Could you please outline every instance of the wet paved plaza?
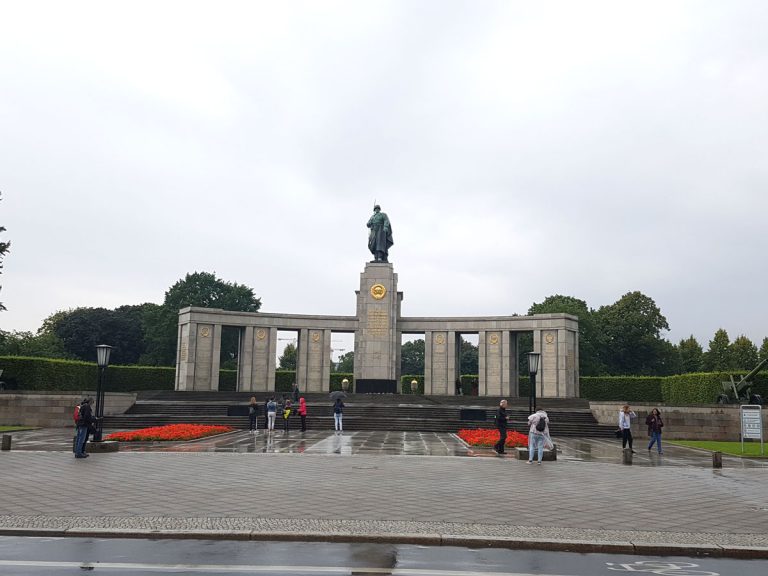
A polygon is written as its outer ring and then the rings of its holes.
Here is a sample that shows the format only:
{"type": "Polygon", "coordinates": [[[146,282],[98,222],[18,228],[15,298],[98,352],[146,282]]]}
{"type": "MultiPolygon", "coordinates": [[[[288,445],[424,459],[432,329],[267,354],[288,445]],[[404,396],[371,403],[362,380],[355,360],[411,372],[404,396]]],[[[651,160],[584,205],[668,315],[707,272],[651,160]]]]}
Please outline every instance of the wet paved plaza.
{"type": "MultiPolygon", "coordinates": [[[[261,429],[255,434],[242,430],[189,442],[166,442],[122,443],[119,450],[126,452],[185,452],[314,454],[413,456],[443,456],[501,458],[489,448],[469,447],[454,434],[423,432],[356,431],[337,434],[332,431],[290,431],[287,435],[282,431],[267,432],[261,429]]],[[[559,460],[623,464],[620,440],[594,439],[555,438],[559,460]]],[[[679,466],[712,467],[710,452],[665,444],[663,456],[646,450],[644,439],[638,438],[635,445],[637,451],[633,459],[633,466],[679,466]]],[[[54,451],[67,451],[71,450],[72,430],[60,428],[13,432],[13,450],[54,451]]],[[[741,468],[768,467],[768,460],[723,456],[724,467],[741,468]]],[[[516,453],[509,449],[505,459],[516,459],[516,453]]]]}

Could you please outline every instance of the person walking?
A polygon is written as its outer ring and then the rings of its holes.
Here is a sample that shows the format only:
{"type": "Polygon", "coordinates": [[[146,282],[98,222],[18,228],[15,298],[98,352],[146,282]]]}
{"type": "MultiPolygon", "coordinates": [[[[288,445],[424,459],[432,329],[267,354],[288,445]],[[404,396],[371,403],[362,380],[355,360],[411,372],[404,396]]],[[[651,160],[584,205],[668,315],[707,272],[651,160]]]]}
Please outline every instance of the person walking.
{"type": "Polygon", "coordinates": [[[257,428],[257,423],[258,405],[255,396],[252,396],[249,405],[248,409],[249,419],[249,434],[256,434],[257,428]]]}
{"type": "Polygon", "coordinates": [[[336,398],[333,408],[334,417],[335,425],[335,432],[339,434],[343,432],[342,419],[343,421],[343,412],[344,404],[341,398],[336,398]]]}
{"type": "Polygon", "coordinates": [[[528,451],[528,464],[532,464],[535,451],[538,455],[538,464],[542,464],[544,447],[551,449],[554,447],[550,438],[548,425],[549,421],[547,413],[543,409],[539,409],[528,417],[529,431],[528,438],[529,442],[528,451]]]}
{"type": "Polygon", "coordinates": [[[304,397],[299,397],[299,404],[298,413],[300,417],[301,421],[301,432],[306,432],[306,421],[307,409],[306,402],[304,397]]]}
{"type": "Polygon", "coordinates": [[[633,438],[631,432],[631,420],[636,418],[636,413],[630,410],[629,404],[625,404],[619,414],[619,422],[618,424],[622,434],[622,448],[625,449],[629,444],[629,448],[633,454],[636,453],[633,448],[633,438]]]}
{"type": "Polygon", "coordinates": [[[293,402],[294,404],[298,402],[299,402],[299,389],[296,383],[294,382],[292,386],[292,396],[293,402]]]}
{"type": "Polygon", "coordinates": [[[274,431],[275,420],[276,416],[277,406],[274,400],[274,397],[270,397],[270,398],[266,405],[267,417],[267,428],[270,433],[274,431]]]}
{"type": "Polygon", "coordinates": [[[494,451],[501,455],[505,454],[505,446],[507,435],[507,429],[509,418],[506,412],[507,400],[503,398],[500,402],[499,407],[496,412],[495,419],[495,424],[499,432],[499,441],[494,446],[494,451]]]}
{"type": "Polygon", "coordinates": [[[650,441],[648,447],[649,454],[655,442],[659,454],[663,454],[661,439],[662,429],[664,425],[660,412],[657,408],[654,408],[646,418],[646,425],[648,426],[648,430],[650,441]]]}
{"type": "Polygon", "coordinates": [[[89,456],[85,451],[88,435],[93,424],[93,416],[89,398],[85,398],[80,405],[80,409],[78,414],[77,429],[77,435],[75,445],[75,458],[86,458],[89,456]]]}

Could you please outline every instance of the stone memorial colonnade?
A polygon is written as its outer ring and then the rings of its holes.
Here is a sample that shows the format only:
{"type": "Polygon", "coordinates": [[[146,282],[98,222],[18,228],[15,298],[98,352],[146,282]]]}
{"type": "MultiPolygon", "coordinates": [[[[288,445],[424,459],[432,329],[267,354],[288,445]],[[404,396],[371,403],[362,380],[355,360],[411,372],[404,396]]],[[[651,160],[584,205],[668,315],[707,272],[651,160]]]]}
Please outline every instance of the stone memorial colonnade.
{"type": "Polygon", "coordinates": [[[459,376],[461,334],[479,334],[479,395],[518,397],[518,335],[533,332],[534,350],[542,354],[537,379],[537,395],[541,397],[578,397],[578,318],[567,314],[545,314],[529,316],[461,317],[400,317],[402,293],[397,291],[397,277],[390,263],[367,263],[357,293],[357,316],[321,316],[238,312],[192,307],[180,310],[175,389],[180,390],[218,390],[219,362],[222,326],[240,327],[237,387],[239,391],[274,392],[278,330],[294,331],[298,334],[296,383],[303,392],[329,391],[331,364],[331,337],[334,332],[355,333],[355,382],[390,383],[390,391],[400,390],[400,350],[403,334],[423,334],[425,341],[425,395],[453,395],[459,376]]]}

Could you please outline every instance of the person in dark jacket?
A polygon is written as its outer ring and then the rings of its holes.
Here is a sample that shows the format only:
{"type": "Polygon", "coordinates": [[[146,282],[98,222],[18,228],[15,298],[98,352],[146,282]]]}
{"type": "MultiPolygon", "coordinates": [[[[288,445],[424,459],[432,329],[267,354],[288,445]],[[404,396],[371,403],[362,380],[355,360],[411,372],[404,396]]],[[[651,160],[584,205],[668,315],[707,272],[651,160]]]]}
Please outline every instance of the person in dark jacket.
{"type": "Polygon", "coordinates": [[[89,398],[85,398],[81,403],[78,417],[77,428],[77,436],[75,444],[75,458],[86,458],[89,456],[85,451],[88,435],[94,423],[92,411],[89,398]]]}
{"type": "Polygon", "coordinates": [[[500,439],[494,446],[494,450],[499,454],[505,454],[505,445],[507,434],[507,429],[509,417],[506,412],[507,400],[501,400],[495,416],[495,424],[499,432],[500,439]]]}
{"type": "Polygon", "coordinates": [[[252,396],[250,400],[249,407],[249,430],[251,434],[257,434],[257,424],[258,406],[257,401],[255,396],[252,396]]]}
{"type": "Polygon", "coordinates": [[[335,434],[341,434],[343,430],[343,410],[345,405],[340,398],[336,398],[335,402],[333,406],[334,421],[335,425],[335,434]]]}
{"type": "Polygon", "coordinates": [[[663,454],[661,442],[661,435],[664,424],[658,409],[654,408],[646,419],[646,424],[648,427],[648,432],[651,439],[648,446],[648,451],[650,452],[655,442],[657,445],[658,454],[663,454]]]}

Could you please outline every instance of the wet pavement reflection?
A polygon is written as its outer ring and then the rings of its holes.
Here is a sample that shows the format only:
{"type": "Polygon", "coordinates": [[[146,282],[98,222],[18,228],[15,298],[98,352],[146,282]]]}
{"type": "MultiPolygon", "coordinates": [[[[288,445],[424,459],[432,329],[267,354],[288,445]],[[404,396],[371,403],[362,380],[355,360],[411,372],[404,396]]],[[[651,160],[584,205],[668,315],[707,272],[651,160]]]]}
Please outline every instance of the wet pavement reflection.
{"type": "MultiPolygon", "coordinates": [[[[265,453],[344,455],[447,456],[517,459],[516,451],[510,448],[505,456],[499,456],[490,448],[470,447],[453,434],[425,432],[360,431],[337,433],[333,431],[276,431],[269,433],[259,429],[254,435],[245,429],[189,442],[155,442],[121,443],[119,451],[128,452],[156,451],[181,452],[265,453]]],[[[622,464],[621,442],[609,439],[555,438],[558,452],[557,459],[563,461],[596,462],[622,464]]],[[[712,467],[711,452],[665,444],[663,455],[645,450],[640,441],[632,466],[681,466],[712,467]]],[[[45,429],[13,432],[13,450],[48,451],[71,451],[72,429],[45,429]]],[[[727,468],[768,467],[768,459],[742,458],[723,455],[723,466],[727,468]]]]}

